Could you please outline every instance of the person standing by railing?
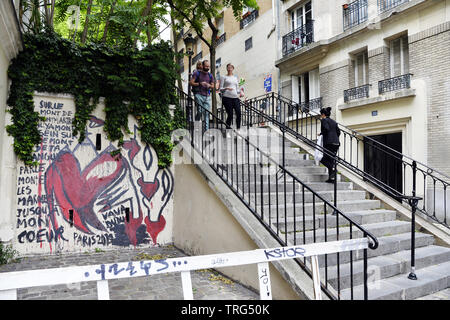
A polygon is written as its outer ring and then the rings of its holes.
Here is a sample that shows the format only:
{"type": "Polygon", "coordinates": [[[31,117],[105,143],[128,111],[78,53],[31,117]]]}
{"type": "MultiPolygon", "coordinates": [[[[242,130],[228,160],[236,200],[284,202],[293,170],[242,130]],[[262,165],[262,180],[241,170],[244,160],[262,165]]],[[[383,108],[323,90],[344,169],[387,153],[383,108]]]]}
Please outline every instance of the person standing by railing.
{"type": "Polygon", "coordinates": [[[241,125],[241,111],[240,100],[239,98],[243,96],[243,90],[239,86],[239,82],[237,76],[233,75],[234,67],[231,63],[228,63],[226,67],[227,69],[227,75],[222,76],[220,83],[220,88],[219,88],[222,93],[222,101],[226,111],[227,115],[226,124],[227,128],[231,128],[231,125],[233,121],[233,113],[236,112],[236,129],[239,130],[241,125]]]}
{"type": "Polygon", "coordinates": [[[331,107],[330,107],[320,109],[321,128],[321,132],[322,133],[318,134],[323,136],[323,146],[325,150],[321,163],[328,168],[329,179],[325,181],[333,184],[336,178],[335,165],[335,157],[340,146],[339,137],[341,133],[337,123],[332,119],[330,117],[331,111],[331,107]]]}
{"type": "Polygon", "coordinates": [[[200,88],[199,86],[195,84],[195,80],[198,76],[199,72],[203,71],[202,70],[202,61],[198,61],[196,65],[196,69],[191,73],[190,80],[191,90],[194,96],[194,100],[195,100],[197,105],[196,109],[196,113],[195,120],[199,121],[201,117],[201,113],[198,106],[199,104],[199,97],[196,96],[200,94],[200,88]]]}
{"type": "Polygon", "coordinates": [[[200,109],[200,114],[203,114],[205,123],[205,130],[209,130],[209,112],[211,108],[211,90],[215,85],[214,77],[212,75],[209,71],[210,65],[208,60],[204,60],[202,63],[202,70],[199,72],[197,74],[193,80],[192,85],[199,88],[199,93],[195,95],[196,101],[201,110],[200,109]]]}

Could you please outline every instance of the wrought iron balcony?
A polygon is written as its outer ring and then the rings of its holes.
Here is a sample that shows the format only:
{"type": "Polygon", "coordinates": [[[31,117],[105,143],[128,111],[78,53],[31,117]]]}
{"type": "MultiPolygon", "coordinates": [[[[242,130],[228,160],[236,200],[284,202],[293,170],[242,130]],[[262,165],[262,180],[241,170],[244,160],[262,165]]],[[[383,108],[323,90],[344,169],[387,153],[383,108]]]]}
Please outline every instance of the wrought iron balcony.
{"type": "Polygon", "coordinates": [[[378,5],[379,11],[380,13],[384,12],[404,3],[409,2],[409,0],[378,0],[378,5]]]}
{"type": "Polygon", "coordinates": [[[379,94],[381,94],[387,92],[394,91],[407,88],[410,88],[411,74],[407,74],[403,75],[384,80],[379,81],[378,84],[378,88],[379,94]]]}
{"type": "Polygon", "coordinates": [[[364,85],[344,90],[344,102],[346,102],[357,99],[364,98],[368,98],[369,96],[369,90],[370,84],[366,84],[364,85]]]}
{"type": "Polygon", "coordinates": [[[343,27],[344,31],[353,27],[360,24],[368,19],[368,0],[358,0],[346,5],[344,5],[343,10],[343,23],[344,23],[343,27]]]}
{"type": "Polygon", "coordinates": [[[218,46],[224,42],[226,41],[226,33],[223,33],[222,35],[218,37],[216,45],[218,46]]]}
{"type": "Polygon", "coordinates": [[[192,58],[192,65],[195,65],[197,62],[198,61],[202,58],[202,51],[200,51],[197,55],[192,58]]]}
{"type": "Polygon", "coordinates": [[[313,42],[314,42],[313,20],[312,20],[307,22],[307,23],[287,34],[282,38],[282,49],[283,57],[294,52],[313,42]]]}
{"type": "Polygon", "coordinates": [[[294,114],[300,113],[305,112],[303,113],[308,113],[313,110],[320,110],[322,107],[322,97],[317,98],[297,104],[292,104],[288,106],[288,117],[294,116],[294,114]]]}
{"type": "Polygon", "coordinates": [[[248,25],[252,22],[256,20],[257,17],[258,19],[259,14],[258,10],[254,10],[249,13],[248,12],[240,22],[240,29],[242,29],[246,26],[248,25]]]}

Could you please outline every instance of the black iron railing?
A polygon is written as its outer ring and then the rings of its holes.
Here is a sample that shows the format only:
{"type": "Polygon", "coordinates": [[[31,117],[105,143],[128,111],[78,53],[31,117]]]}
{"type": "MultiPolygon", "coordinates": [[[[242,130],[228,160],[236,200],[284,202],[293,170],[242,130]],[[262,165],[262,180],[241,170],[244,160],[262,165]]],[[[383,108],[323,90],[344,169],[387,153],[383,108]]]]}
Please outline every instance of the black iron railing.
{"type": "Polygon", "coordinates": [[[283,56],[285,56],[299,50],[309,44],[314,43],[314,30],[313,25],[314,21],[312,20],[283,36],[282,41],[282,52],[283,56]]]}
{"type": "MultiPolygon", "coordinates": [[[[403,203],[408,203],[410,197],[413,193],[420,194],[421,200],[418,204],[418,210],[433,221],[449,228],[450,211],[447,204],[447,197],[450,190],[450,177],[446,174],[432,168],[370,137],[339,123],[341,131],[340,142],[341,143],[337,158],[339,164],[349,169],[366,180],[374,184],[391,196],[397,199],[402,199],[403,203]],[[381,164],[396,163],[400,174],[398,179],[390,182],[368,170],[364,162],[364,155],[372,152],[379,152],[381,164]],[[415,176],[417,182],[416,186],[412,185],[415,176]]],[[[266,121],[286,130],[289,134],[315,148],[317,147],[315,142],[320,131],[321,124],[318,112],[303,110],[294,106],[298,105],[291,100],[274,93],[247,100],[248,107],[262,112],[271,119],[266,121]],[[288,113],[290,109],[298,110],[292,117],[288,113]],[[261,108],[262,103],[265,107],[261,108]]],[[[252,119],[254,124],[258,123],[261,119],[252,119]]]]}
{"type": "MultiPolygon", "coordinates": [[[[447,203],[447,198],[450,187],[450,177],[370,137],[364,135],[343,125],[339,124],[341,130],[340,147],[337,155],[334,159],[338,165],[359,176],[393,198],[411,207],[412,216],[411,233],[411,270],[410,278],[415,279],[414,269],[415,265],[415,218],[416,212],[422,213],[422,217],[450,229],[449,219],[450,215],[447,203]],[[384,168],[373,171],[364,159],[365,154],[374,152],[379,154],[377,163],[381,166],[389,165],[394,166],[395,177],[388,175],[381,176],[378,172],[384,168]]],[[[324,150],[316,144],[317,137],[320,132],[320,122],[317,113],[299,111],[294,119],[287,117],[288,109],[295,103],[288,99],[274,94],[253,98],[247,102],[247,107],[251,110],[257,110],[262,101],[266,103],[264,111],[266,118],[265,123],[273,125],[297,139],[316,149],[324,150]],[[272,105],[266,105],[268,100],[272,105]]],[[[253,119],[253,123],[258,123],[261,119],[253,119]]]]}
{"type": "Polygon", "coordinates": [[[410,88],[412,74],[407,73],[409,74],[402,75],[388,79],[379,81],[378,84],[378,88],[379,94],[382,94],[386,92],[394,91],[407,88],[410,88]]]}
{"type": "Polygon", "coordinates": [[[312,110],[319,111],[322,107],[322,97],[312,99],[308,101],[302,102],[298,104],[290,105],[288,108],[288,116],[290,117],[298,113],[299,110],[302,110],[303,112],[314,111],[312,110]]]}
{"type": "Polygon", "coordinates": [[[378,4],[379,12],[381,13],[391,9],[400,5],[404,3],[409,2],[409,0],[378,0],[378,4]]]}
{"type": "Polygon", "coordinates": [[[216,45],[218,46],[224,42],[226,41],[226,33],[223,33],[222,35],[218,37],[216,45]]]}
{"type": "Polygon", "coordinates": [[[192,65],[195,65],[202,57],[202,51],[199,52],[199,53],[192,58],[192,65]]]}
{"type": "MultiPolygon", "coordinates": [[[[284,166],[286,156],[285,133],[282,141],[279,136],[268,138],[267,131],[260,132],[253,125],[255,119],[271,120],[267,114],[243,104],[242,113],[243,125],[239,132],[227,127],[224,120],[204,109],[204,113],[209,119],[209,130],[206,130],[205,121],[191,121],[195,108],[189,108],[189,98],[185,93],[178,91],[181,106],[185,112],[187,135],[182,136],[189,139],[192,153],[197,152],[202,163],[207,163],[279,243],[284,246],[367,237],[370,243],[369,248],[376,249],[378,245],[377,238],[350,218],[333,204],[308,186],[284,166]],[[268,144],[282,149],[267,148],[268,144]]],[[[332,299],[340,299],[343,287],[350,288],[350,298],[354,298],[353,291],[355,286],[364,285],[364,298],[368,300],[368,280],[367,273],[368,267],[367,248],[361,252],[352,252],[345,254],[325,255],[322,263],[324,274],[321,285],[324,292],[332,299]],[[354,263],[363,260],[363,270],[356,271],[354,263]]],[[[310,261],[305,259],[295,259],[299,266],[311,276],[310,261]]],[[[273,106],[273,101],[265,101],[267,108],[273,106]]]]}
{"type": "Polygon", "coordinates": [[[244,17],[240,22],[240,29],[242,29],[257,19],[259,15],[259,11],[257,10],[253,10],[244,17]]]}
{"type": "Polygon", "coordinates": [[[344,31],[353,27],[360,24],[368,19],[368,0],[357,0],[343,7],[343,27],[344,31]]]}
{"type": "Polygon", "coordinates": [[[364,98],[369,98],[370,84],[367,84],[353,88],[345,90],[344,91],[344,102],[346,102],[357,99],[364,98]]]}

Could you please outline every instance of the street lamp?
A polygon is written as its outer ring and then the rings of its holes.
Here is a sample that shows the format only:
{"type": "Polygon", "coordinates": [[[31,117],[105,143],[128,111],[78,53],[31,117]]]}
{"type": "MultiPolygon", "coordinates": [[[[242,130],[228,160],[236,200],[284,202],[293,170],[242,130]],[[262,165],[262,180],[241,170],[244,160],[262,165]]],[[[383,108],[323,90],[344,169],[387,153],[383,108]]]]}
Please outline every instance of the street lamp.
{"type": "Polygon", "coordinates": [[[191,78],[191,60],[193,53],[193,48],[195,41],[194,37],[193,39],[191,32],[183,40],[185,45],[186,51],[187,56],[188,54],[188,106],[189,120],[192,121],[192,106],[190,82],[191,78]]]}

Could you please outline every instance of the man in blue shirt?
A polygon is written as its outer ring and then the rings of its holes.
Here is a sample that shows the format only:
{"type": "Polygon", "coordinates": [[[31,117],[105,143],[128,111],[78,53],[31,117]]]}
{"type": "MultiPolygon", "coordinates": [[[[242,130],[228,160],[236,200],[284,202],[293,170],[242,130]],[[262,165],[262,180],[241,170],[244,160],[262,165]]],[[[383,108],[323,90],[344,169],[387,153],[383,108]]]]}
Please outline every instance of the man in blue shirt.
{"type": "Polygon", "coordinates": [[[211,107],[211,90],[215,83],[214,79],[212,75],[209,71],[210,65],[208,60],[204,60],[202,64],[202,71],[198,72],[193,80],[192,85],[199,88],[195,95],[195,101],[198,105],[200,109],[200,114],[202,114],[205,121],[205,127],[207,131],[209,128],[209,114],[211,107]]]}

